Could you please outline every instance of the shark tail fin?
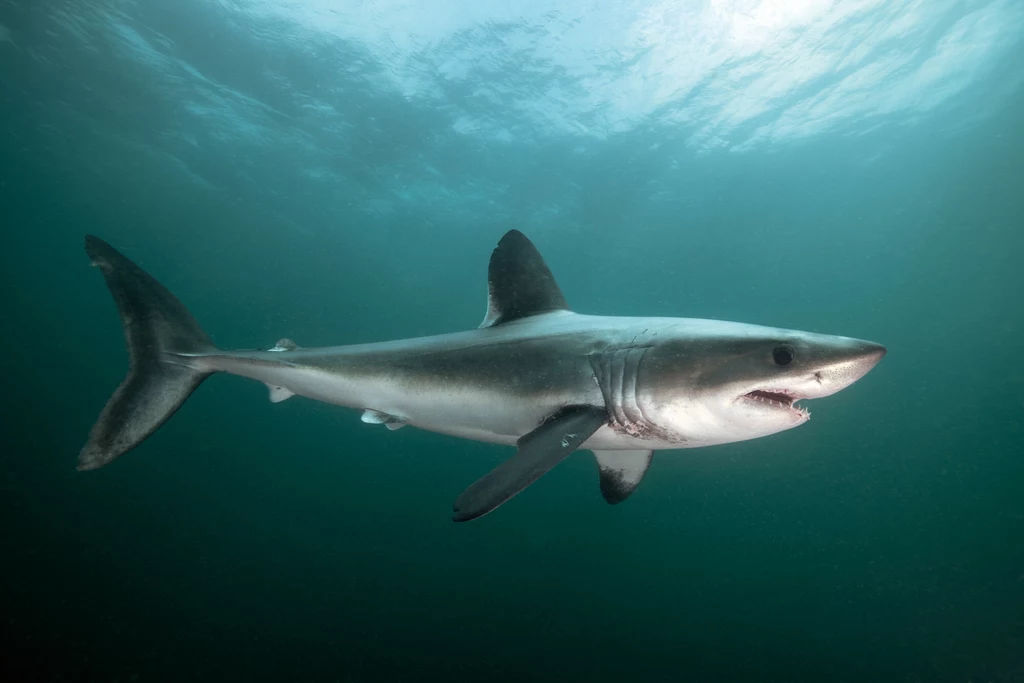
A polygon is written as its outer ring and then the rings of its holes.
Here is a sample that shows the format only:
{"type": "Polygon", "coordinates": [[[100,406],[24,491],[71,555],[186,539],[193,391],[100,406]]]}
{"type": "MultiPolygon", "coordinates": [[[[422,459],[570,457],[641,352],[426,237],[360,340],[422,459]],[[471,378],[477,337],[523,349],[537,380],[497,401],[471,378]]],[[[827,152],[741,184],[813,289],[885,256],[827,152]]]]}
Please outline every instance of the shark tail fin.
{"type": "Polygon", "coordinates": [[[126,377],[107,402],[78,458],[78,470],[90,470],[102,467],[138,445],[170,418],[198,386],[212,372],[188,366],[186,356],[215,351],[213,343],[180,301],[152,277],[104,241],[94,236],[86,236],[85,247],[92,264],[101,270],[118,309],[130,357],[130,368],[126,377]]]}

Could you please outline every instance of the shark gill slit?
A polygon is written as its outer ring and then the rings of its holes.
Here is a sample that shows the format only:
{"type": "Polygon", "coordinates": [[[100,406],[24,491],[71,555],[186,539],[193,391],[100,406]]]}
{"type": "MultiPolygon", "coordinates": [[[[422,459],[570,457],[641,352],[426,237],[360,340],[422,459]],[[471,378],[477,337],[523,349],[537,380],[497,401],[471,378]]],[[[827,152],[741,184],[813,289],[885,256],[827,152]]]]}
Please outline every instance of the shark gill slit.
{"type": "Polygon", "coordinates": [[[609,350],[589,356],[595,379],[601,389],[610,420],[610,426],[617,431],[640,437],[651,431],[652,427],[645,418],[636,396],[636,388],[640,362],[649,347],[630,347],[609,350]]]}
{"type": "Polygon", "coordinates": [[[641,360],[647,351],[649,347],[632,347],[627,350],[624,366],[626,372],[623,383],[623,407],[624,413],[630,422],[636,424],[646,425],[646,420],[640,407],[636,392],[636,388],[641,360]]]}
{"type": "Polygon", "coordinates": [[[613,398],[613,405],[609,407],[612,412],[615,422],[622,426],[628,425],[628,421],[623,408],[623,391],[625,367],[625,353],[621,349],[613,352],[611,356],[610,363],[612,385],[611,390],[611,394],[613,398]]]}

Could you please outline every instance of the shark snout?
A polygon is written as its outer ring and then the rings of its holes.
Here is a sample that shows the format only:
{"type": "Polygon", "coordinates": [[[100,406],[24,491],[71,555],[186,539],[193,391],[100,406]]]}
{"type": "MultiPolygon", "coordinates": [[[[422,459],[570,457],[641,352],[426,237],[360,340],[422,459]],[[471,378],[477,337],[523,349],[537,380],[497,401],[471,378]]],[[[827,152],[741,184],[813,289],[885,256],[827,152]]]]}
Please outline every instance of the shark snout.
{"type": "Polygon", "coordinates": [[[833,394],[847,387],[867,374],[887,353],[886,347],[878,343],[857,339],[843,339],[825,355],[814,374],[817,386],[815,390],[808,392],[808,397],[816,398],[833,394]]]}
{"type": "Polygon", "coordinates": [[[851,361],[863,370],[860,376],[862,376],[872,369],[886,354],[887,350],[885,346],[873,342],[861,340],[852,340],[856,342],[851,352],[852,357],[851,361]]]}

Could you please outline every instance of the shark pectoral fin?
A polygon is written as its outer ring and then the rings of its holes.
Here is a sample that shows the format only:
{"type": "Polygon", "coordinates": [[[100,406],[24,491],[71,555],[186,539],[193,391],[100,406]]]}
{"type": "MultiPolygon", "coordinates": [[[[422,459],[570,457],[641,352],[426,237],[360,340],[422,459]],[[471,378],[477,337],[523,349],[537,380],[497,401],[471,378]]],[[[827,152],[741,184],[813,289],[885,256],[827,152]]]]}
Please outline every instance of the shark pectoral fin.
{"type": "Polygon", "coordinates": [[[269,398],[272,403],[278,403],[287,399],[295,395],[294,393],[285,387],[268,384],[267,385],[269,392],[269,398]]]}
{"type": "Polygon", "coordinates": [[[606,409],[592,406],[571,406],[552,416],[533,431],[521,438],[518,443],[518,452],[466,489],[455,502],[453,520],[459,522],[472,520],[487,514],[519,493],[571,454],[607,421],[606,409]]]}
{"type": "Polygon", "coordinates": [[[612,505],[620,503],[630,496],[640,483],[651,463],[653,451],[644,450],[603,451],[593,450],[599,469],[601,493],[607,502],[612,505]]]}
{"type": "Polygon", "coordinates": [[[381,411],[370,409],[365,409],[360,419],[363,422],[369,424],[384,424],[388,429],[394,431],[406,425],[405,419],[381,411]]]}

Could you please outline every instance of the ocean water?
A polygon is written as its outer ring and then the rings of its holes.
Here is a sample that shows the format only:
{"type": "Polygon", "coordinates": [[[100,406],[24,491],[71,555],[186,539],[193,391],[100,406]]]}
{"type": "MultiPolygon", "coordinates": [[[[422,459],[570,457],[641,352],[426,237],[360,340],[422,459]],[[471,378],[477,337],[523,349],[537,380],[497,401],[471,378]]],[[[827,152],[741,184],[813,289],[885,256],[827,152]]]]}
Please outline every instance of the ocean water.
{"type": "Polygon", "coordinates": [[[1024,218],[1024,5],[1016,0],[717,0],[396,2],[392,0],[0,0],[0,213],[4,391],[0,392],[0,681],[881,681],[1024,682],[1024,218]],[[577,453],[514,500],[481,521],[453,525],[450,505],[465,487],[509,455],[511,449],[360,423],[358,413],[298,398],[274,406],[257,382],[214,376],[155,436],[105,469],[77,473],[74,458],[128,363],[117,315],[101,278],[81,250],[87,232],[108,240],[174,291],[222,348],[268,347],[283,336],[308,346],[366,342],[473,328],[483,318],[489,251],[510,227],[534,239],[575,310],[595,314],[707,317],[853,336],[885,343],[890,353],[866,378],[839,394],[813,403],[810,423],[765,439],[657,455],[642,487],[621,506],[604,504],[590,455],[577,453]]]}

